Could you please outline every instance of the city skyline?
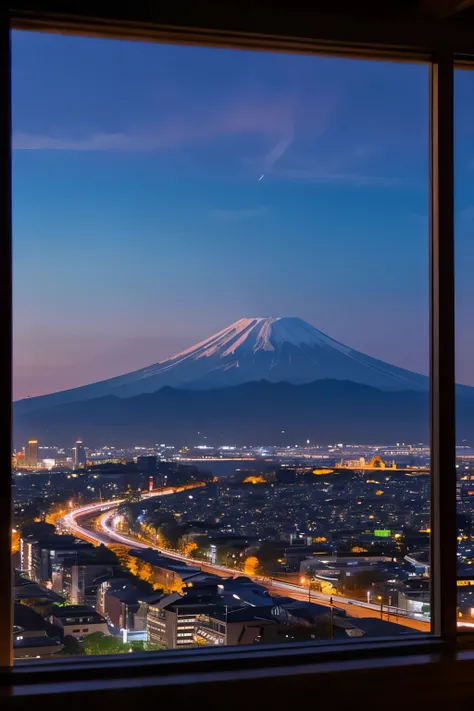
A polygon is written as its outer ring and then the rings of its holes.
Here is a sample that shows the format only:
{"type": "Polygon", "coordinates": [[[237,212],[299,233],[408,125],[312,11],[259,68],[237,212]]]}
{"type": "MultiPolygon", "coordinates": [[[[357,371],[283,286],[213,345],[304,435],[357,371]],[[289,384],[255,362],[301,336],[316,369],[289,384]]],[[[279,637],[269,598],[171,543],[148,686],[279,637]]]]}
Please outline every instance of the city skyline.
{"type": "MultiPolygon", "coordinates": [[[[427,66],[132,43],[14,32],[12,37],[14,302],[14,399],[42,394],[101,380],[163,360],[245,316],[297,316],[351,347],[395,365],[426,374],[428,370],[428,74],[427,66]]],[[[469,78],[461,77],[457,89],[463,109],[457,128],[462,144],[459,148],[458,226],[460,259],[458,381],[473,385],[472,360],[474,345],[469,319],[472,213],[468,188],[474,137],[465,115],[474,106],[469,78]]]]}

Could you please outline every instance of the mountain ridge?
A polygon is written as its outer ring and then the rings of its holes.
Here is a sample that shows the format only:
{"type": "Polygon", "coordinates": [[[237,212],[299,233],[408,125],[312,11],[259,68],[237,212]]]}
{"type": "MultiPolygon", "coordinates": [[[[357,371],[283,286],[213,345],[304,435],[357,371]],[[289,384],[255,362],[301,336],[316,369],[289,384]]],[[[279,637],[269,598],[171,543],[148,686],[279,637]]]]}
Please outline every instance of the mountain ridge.
{"type": "MultiPolygon", "coordinates": [[[[205,441],[216,446],[223,444],[273,445],[305,443],[307,438],[316,445],[339,441],[372,444],[384,444],[395,441],[429,442],[429,393],[417,391],[383,391],[348,381],[322,380],[307,384],[274,383],[262,381],[204,391],[165,387],[157,391],[125,399],[110,395],[93,400],[65,404],[15,417],[14,426],[15,442],[19,445],[33,435],[42,441],[65,445],[79,438],[96,447],[110,441],[116,446],[152,446],[158,442],[196,445],[205,441]]],[[[474,398],[458,398],[458,438],[469,436],[474,422],[474,398]]]]}
{"type": "Polygon", "coordinates": [[[263,380],[271,382],[308,383],[324,379],[343,380],[369,385],[384,390],[405,390],[410,389],[426,392],[429,388],[429,379],[425,376],[378,360],[346,346],[297,317],[258,317],[241,319],[206,339],[164,361],[113,378],[55,393],[17,401],[14,408],[18,414],[69,402],[90,400],[108,394],[116,394],[120,399],[157,391],[165,386],[207,390],[263,380]]]}

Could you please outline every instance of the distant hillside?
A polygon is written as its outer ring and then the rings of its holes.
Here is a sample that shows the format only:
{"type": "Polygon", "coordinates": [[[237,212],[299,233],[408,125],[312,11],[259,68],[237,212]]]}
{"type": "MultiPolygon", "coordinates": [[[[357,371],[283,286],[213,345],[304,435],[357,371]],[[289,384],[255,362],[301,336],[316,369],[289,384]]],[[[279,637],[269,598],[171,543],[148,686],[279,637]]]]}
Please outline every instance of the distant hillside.
{"type": "MultiPolygon", "coordinates": [[[[304,443],[308,437],[314,443],[344,442],[383,443],[398,441],[429,442],[429,393],[410,390],[388,392],[348,381],[320,380],[309,384],[299,385],[261,381],[207,391],[186,390],[165,387],[154,393],[125,398],[108,396],[80,402],[69,403],[24,414],[16,414],[14,420],[14,439],[17,447],[33,436],[44,443],[67,445],[80,437],[91,447],[110,443],[118,446],[149,445],[160,442],[179,444],[199,444],[205,435],[209,444],[266,444],[304,443]]],[[[474,431],[474,398],[462,395],[458,400],[458,439],[469,438],[474,431]]]]}

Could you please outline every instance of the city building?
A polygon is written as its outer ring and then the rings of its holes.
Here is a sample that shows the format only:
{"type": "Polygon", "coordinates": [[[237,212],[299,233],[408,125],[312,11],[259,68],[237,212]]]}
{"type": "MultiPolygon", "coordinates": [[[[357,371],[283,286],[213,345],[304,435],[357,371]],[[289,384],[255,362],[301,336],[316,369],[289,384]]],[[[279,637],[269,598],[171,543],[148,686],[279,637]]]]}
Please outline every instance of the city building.
{"type": "Polygon", "coordinates": [[[88,605],[65,605],[67,606],[55,607],[50,616],[50,622],[59,628],[63,636],[71,635],[80,639],[90,634],[97,632],[101,632],[105,634],[110,634],[105,618],[88,605]]]}
{"type": "Polygon", "coordinates": [[[60,604],[64,602],[64,598],[60,595],[51,589],[34,582],[17,571],[14,571],[14,585],[13,589],[15,602],[20,603],[34,610],[43,616],[51,611],[52,607],[55,603],[60,604]]]}
{"type": "Polygon", "coordinates": [[[27,459],[27,466],[32,469],[36,469],[38,465],[38,440],[28,440],[27,459]]]}
{"type": "Polygon", "coordinates": [[[55,629],[52,625],[44,620],[42,616],[28,606],[15,602],[14,607],[13,650],[15,659],[36,658],[39,656],[44,657],[52,656],[59,653],[64,647],[60,640],[61,629],[55,629]]]}
{"type": "Polygon", "coordinates": [[[263,628],[267,626],[278,626],[278,620],[272,614],[271,608],[243,607],[229,610],[226,605],[211,612],[201,612],[196,616],[194,639],[198,645],[226,645],[253,644],[261,640],[263,633],[263,628]]]}
{"type": "Polygon", "coordinates": [[[62,565],[65,558],[74,554],[79,551],[93,549],[93,544],[83,541],[79,541],[72,536],[52,534],[48,535],[36,535],[32,534],[20,537],[20,553],[21,567],[32,581],[45,584],[52,584],[54,590],[60,593],[62,592],[62,578],[63,570],[62,565]]]}
{"type": "Polygon", "coordinates": [[[129,551],[130,555],[148,563],[153,567],[155,578],[155,583],[159,586],[169,590],[172,590],[183,585],[188,585],[194,578],[200,574],[201,570],[200,566],[192,566],[184,562],[162,555],[157,551],[150,548],[148,549],[133,549],[129,551]]]}
{"type": "Polygon", "coordinates": [[[109,577],[99,583],[97,590],[96,610],[102,615],[116,628],[131,631],[147,631],[147,620],[148,602],[155,602],[163,596],[154,592],[151,585],[130,574],[119,576],[109,577]]]}
{"type": "Polygon", "coordinates": [[[86,464],[86,455],[82,440],[77,440],[73,449],[73,456],[74,468],[76,469],[80,468],[84,468],[86,464]]]}
{"type": "Polygon", "coordinates": [[[201,597],[187,596],[183,597],[176,592],[171,595],[166,596],[154,604],[149,605],[147,620],[148,641],[153,644],[158,644],[167,649],[181,649],[195,646],[195,622],[198,614],[215,610],[215,604],[210,598],[206,599],[201,597]]]}
{"type": "Polygon", "coordinates": [[[62,561],[62,575],[61,582],[57,584],[61,589],[61,593],[70,603],[75,605],[88,604],[95,608],[97,597],[98,579],[104,576],[112,576],[117,568],[115,558],[107,548],[101,547],[91,549],[79,550],[70,555],[65,556],[62,561]]]}

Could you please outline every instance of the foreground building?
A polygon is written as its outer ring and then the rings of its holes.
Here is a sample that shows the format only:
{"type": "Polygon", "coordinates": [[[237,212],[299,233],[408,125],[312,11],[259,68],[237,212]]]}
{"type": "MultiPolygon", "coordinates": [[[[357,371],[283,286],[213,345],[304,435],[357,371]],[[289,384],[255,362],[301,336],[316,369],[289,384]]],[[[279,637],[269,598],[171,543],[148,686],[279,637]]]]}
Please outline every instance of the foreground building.
{"type": "Polygon", "coordinates": [[[96,632],[101,632],[105,634],[110,634],[105,618],[94,610],[93,608],[85,605],[68,605],[60,607],[55,607],[50,616],[50,622],[59,628],[63,636],[71,635],[79,639],[96,632]]]}

